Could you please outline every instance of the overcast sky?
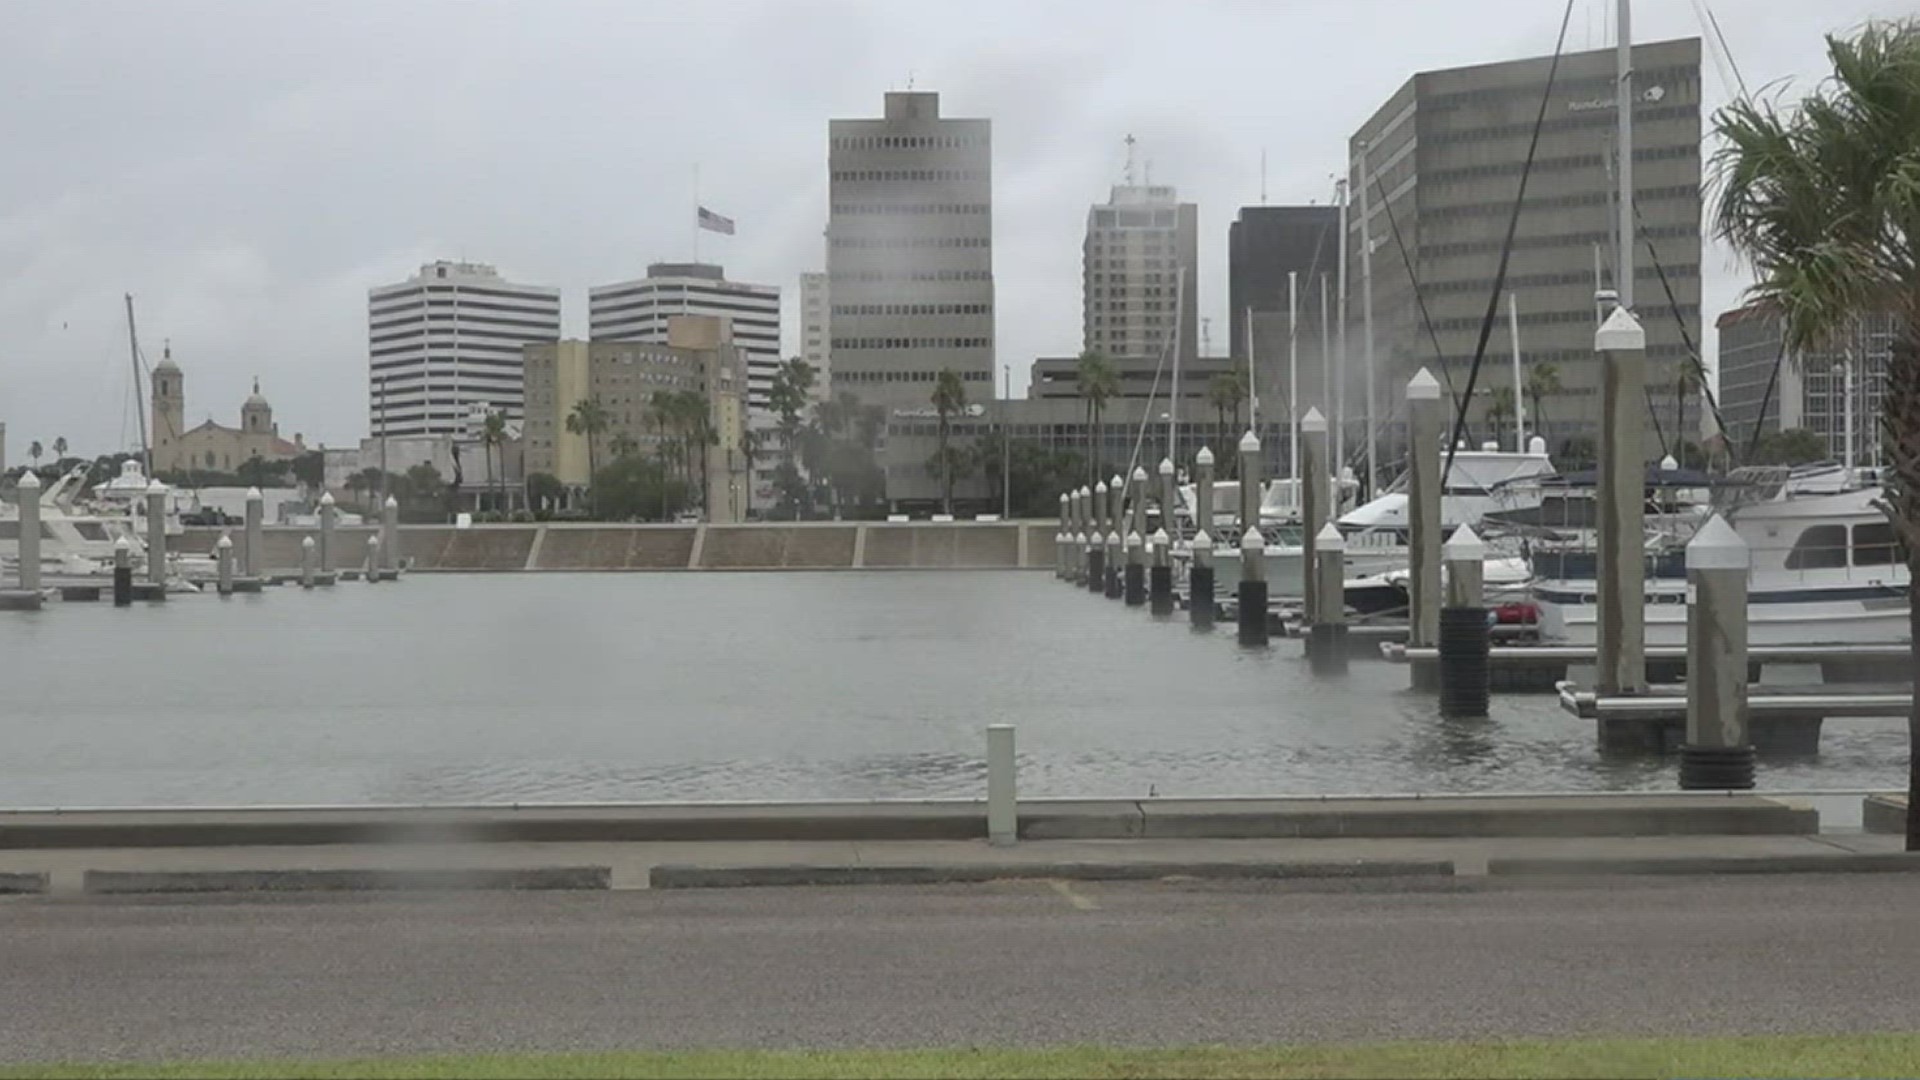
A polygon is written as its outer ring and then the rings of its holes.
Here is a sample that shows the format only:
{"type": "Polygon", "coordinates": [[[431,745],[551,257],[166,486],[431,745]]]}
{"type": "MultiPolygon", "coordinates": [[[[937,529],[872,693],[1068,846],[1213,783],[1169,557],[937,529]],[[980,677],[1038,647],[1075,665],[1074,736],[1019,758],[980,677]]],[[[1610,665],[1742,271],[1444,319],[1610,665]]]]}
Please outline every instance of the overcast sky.
{"type": "MultiPolygon", "coordinates": [[[[1239,206],[1259,202],[1261,151],[1268,153],[1268,202],[1328,201],[1349,133],[1414,71],[1550,53],[1562,5],[1552,0],[1301,0],[1268,3],[985,0],[958,2],[448,2],[369,0],[126,3],[0,0],[0,409],[10,462],[60,434],[89,455],[136,443],[121,294],[135,294],[143,349],[154,363],[166,338],[187,375],[188,419],[235,423],[250,378],[258,376],[284,433],[339,446],[365,432],[365,292],[440,256],[494,262],[510,279],[563,287],[568,332],[583,334],[587,286],[642,275],[647,262],[690,258],[694,164],[704,204],[739,221],[737,237],[704,236],[701,254],[741,280],[779,285],[788,296],[788,352],[798,273],[823,266],[828,118],[878,116],[886,89],[939,90],[945,114],[993,120],[998,354],[1022,393],[1030,360],[1080,348],[1079,254],[1086,208],[1119,179],[1129,132],[1154,176],[1201,206],[1201,310],[1225,352],[1225,229],[1239,206]]],[[[1788,77],[1805,87],[1824,70],[1820,34],[1909,9],[1897,0],[1712,0],[1734,58],[1751,87],[1788,77]]],[[[1638,0],[1633,36],[1642,41],[1698,34],[1695,0],[1638,0]]],[[[1743,275],[1715,248],[1706,258],[1708,318],[1735,301],[1743,275]]],[[[1568,47],[1600,47],[1611,2],[1576,0],[1568,47]]],[[[1730,96],[1709,55],[1705,83],[1714,105],[1730,96]]]]}

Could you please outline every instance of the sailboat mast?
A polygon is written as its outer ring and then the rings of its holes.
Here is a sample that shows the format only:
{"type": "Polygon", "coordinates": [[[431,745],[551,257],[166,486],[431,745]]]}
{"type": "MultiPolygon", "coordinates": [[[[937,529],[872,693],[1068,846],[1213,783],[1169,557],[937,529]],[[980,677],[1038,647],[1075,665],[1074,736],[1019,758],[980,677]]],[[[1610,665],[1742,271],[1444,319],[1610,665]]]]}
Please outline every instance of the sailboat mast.
{"type": "Polygon", "coordinates": [[[1347,178],[1343,177],[1336,183],[1339,208],[1339,237],[1337,263],[1337,315],[1334,408],[1335,415],[1333,464],[1335,477],[1339,477],[1346,464],[1346,388],[1348,365],[1347,346],[1348,280],[1347,267],[1348,205],[1350,201],[1347,178]]]}
{"type": "Polygon", "coordinates": [[[1619,185],[1615,285],[1621,307],[1631,311],[1634,305],[1635,285],[1633,242],[1635,234],[1634,215],[1632,118],[1633,97],[1631,72],[1631,0],[1617,0],[1616,98],[1617,116],[1617,174],[1619,185]]]}
{"type": "Polygon", "coordinates": [[[1510,290],[1508,303],[1512,360],[1515,437],[1515,453],[1525,453],[1527,449],[1525,430],[1525,388],[1522,367],[1516,294],[1510,290]]]}
{"type": "Polygon", "coordinates": [[[1364,412],[1366,444],[1364,480],[1362,490],[1366,497],[1371,497],[1378,476],[1377,459],[1378,429],[1376,422],[1375,349],[1370,230],[1370,214],[1368,160],[1368,143],[1362,139],[1358,144],[1359,154],[1357,182],[1360,194],[1360,250],[1362,285],[1364,374],[1365,407],[1364,412]]]}
{"type": "Polygon", "coordinates": [[[152,452],[147,425],[147,415],[142,382],[143,377],[141,366],[132,294],[124,294],[134,393],[136,398],[136,415],[139,423],[141,458],[143,466],[150,477],[154,474],[152,452]]]}

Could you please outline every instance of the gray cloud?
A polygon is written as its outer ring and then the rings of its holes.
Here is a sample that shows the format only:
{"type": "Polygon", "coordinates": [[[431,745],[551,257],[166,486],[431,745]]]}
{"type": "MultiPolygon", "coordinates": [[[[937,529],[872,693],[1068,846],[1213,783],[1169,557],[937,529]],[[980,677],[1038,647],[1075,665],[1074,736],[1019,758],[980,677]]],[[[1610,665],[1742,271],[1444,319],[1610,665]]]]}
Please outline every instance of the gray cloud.
{"type": "MultiPolygon", "coordinates": [[[[694,163],[703,202],[741,222],[739,236],[699,241],[737,277],[797,290],[797,274],[824,263],[826,121],[878,113],[882,92],[907,83],[941,91],[947,113],[994,120],[999,355],[1022,387],[1031,358],[1079,348],[1079,250],[1086,208],[1119,179],[1124,135],[1135,134],[1155,176],[1202,205],[1202,309],[1225,347],[1225,229],[1238,206],[1257,201],[1263,148],[1271,203],[1327,200],[1348,133],[1413,71],[1550,51],[1559,6],[1532,0],[1315,0],[1281,4],[742,2],[686,6],[605,2],[86,3],[14,0],[0,44],[0,146],[0,413],[16,461],[30,439],[63,435],[87,453],[133,441],[120,294],[134,292],[149,355],[168,337],[189,376],[189,417],[234,420],[249,379],[258,374],[286,432],[342,444],[365,429],[364,292],[438,256],[490,260],[513,278],[565,287],[570,331],[583,331],[586,286],[642,274],[647,261],[691,256],[694,163]]],[[[1821,71],[1820,33],[1901,9],[1890,0],[1717,0],[1720,21],[1750,84],[1821,71]]],[[[1691,3],[1639,0],[1635,35],[1644,40],[1698,33],[1691,3]]],[[[1708,315],[1734,302],[1741,279],[1722,252],[1708,256],[1708,315]]],[[[1571,46],[1600,45],[1601,0],[1576,0],[1571,46]]]]}

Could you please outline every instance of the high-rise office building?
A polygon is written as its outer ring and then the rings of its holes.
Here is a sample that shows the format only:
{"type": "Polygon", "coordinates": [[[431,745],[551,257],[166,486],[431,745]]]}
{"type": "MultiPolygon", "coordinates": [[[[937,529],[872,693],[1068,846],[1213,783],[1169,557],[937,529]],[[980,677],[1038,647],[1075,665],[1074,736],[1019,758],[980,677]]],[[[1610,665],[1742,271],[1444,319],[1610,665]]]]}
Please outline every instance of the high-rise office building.
{"type": "Polygon", "coordinates": [[[1229,308],[1231,353],[1243,371],[1249,362],[1248,333],[1252,333],[1253,392],[1258,396],[1262,415],[1285,423],[1290,390],[1297,388],[1300,400],[1295,412],[1303,417],[1309,406],[1318,407],[1330,420],[1335,413],[1333,398],[1323,391],[1332,362],[1332,349],[1322,350],[1320,290],[1328,290],[1330,315],[1337,310],[1339,208],[1329,205],[1243,207],[1229,229],[1229,308]],[[1294,304],[1290,311],[1290,276],[1294,304]]]}
{"type": "Polygon", "coordinates": [[[1177,344],[1182,362],[1190,362],[1198,356],[1197,206],[1179,202],[1173,186],[1114,185],[1108,202],[1090,207],[1083,246],[1083,348],[1115,358],[1171,358],[1170,344],[1177,344]]]}
{"type": "Polygon", "coordinates": [[[826,272],[806,272],[801,275],[800,296],[800,356],[814,371],[813,397],[817,400],[828,400],[831,396],[832,355],[830,346],[831,324],[830,312],[831,292],[826,272]]]}
{"type": "Polygon", "coordinates": [[[649,265],[646,278],[595,287],[589,290],[589,335],[593,341],[667,343],[669,318],[681,315],[711,315],[730,322],[733,341],[746,355],[749,375],[749,408],[760,413],[767,409],[770,385],[781,361],[780,296],[779,287],[728,281],[721,266],[701,263],[658,263],[649,265]]]}
{"type": "MultiPolygon", "coordinates": [[[[1362,379],[1359,343],[1363,177],[1375,315],[1377,410],[1383,424],[1396,426],[1407,380],[1421,366],[1435,369],[1451,412],[1462,392],[1491,303],[1495,316],[1469,417],[1476,440],[1491,437],[1484,419],[1493,392],[1512,383],[1506,292],[1517,298],[1519,345],[1526,369],[1552,364],[1562,389],[1542,401],[1541,431],[1556,454],[1572,439],[1594,439],[1599,423],[1596,274],[1611,288],[1615,248],[1616,52],[1609,49],[1563,54],[1549,93],[1550,58],[1544,57],[1415,74],[1354,134],[1349,145],[1351,205],[1348,231],[1350,403],[1362,379]],[[1543,96],[1547,102],[1500,297],[1493,289],[1543,96]]],[[[1640,233],[1634,243],[1635,314],[1646,331],[1651,418],[1645,424],[1647,457],[1657,460],[1672,435],[1675,376],[1692,343],[1701,343],[1700,270],[1702,248],[1700,43],[1697,38],[1644,44],[1632,48],[1634,198],[1640,233]]]]}
{"type": "Polygon", "coordinates": [[[489,264],[440,261],[424,265],[408,282],[369,289],[369,402],[371,430],[375,436],[453,435],[462,433],[469,413],[477,407],[502,412],[516,422],[522,417],[524,344],[558,339],[561,326],[559,289],[509,283],[489,264]]]}
{"type": "Polygon", "coordinates": [[[1878,420],[1882,410],[1893,341],[1898,332],[1898,320],[1889,313],[1855,316],[1827,347],[1798,353],[1785,348],[1781,315],[1755,304],[1725,312],[1718,320],[1718,404],[1736,455],[1743,455],[1757,428],[1763,435],[1801,427],[1824,437],[1833,460],[1846,460],[1847,400],[1852,395],[1854,461],[1858,466],[1879,462],[1878,420]]]}
{"type": "MultiPolygon", "coordinates": [[[[972,399],[991,399],[995,387],[991,188],[991,124],[987,119],[942,118],[937,92],[888,92],[881,119],[832,119],[829,131],[830,206],[827,267],[831,299],[829,344],[834,385],[891,411],[926,409],[938,374],[948,368],[960,374],[972,399]]],[[[889,481],[905,476],[907,469],[889,469],[889,481]]]]}

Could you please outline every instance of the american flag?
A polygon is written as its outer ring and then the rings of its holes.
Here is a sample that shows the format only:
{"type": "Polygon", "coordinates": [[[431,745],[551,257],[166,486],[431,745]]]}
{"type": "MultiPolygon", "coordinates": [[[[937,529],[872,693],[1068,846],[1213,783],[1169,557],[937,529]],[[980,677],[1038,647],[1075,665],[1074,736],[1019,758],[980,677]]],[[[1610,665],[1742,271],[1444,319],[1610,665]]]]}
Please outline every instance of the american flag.
{"type": "Polygon", "coordinates": [[[727,235],[733,235],[735,231],[735,224],[733,219],[719,215],[702,206],[698,208],[698,227],[727,235]]]}

